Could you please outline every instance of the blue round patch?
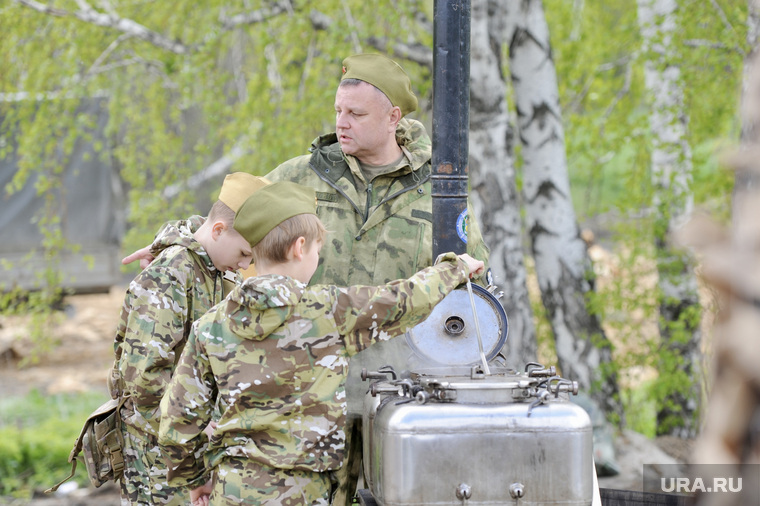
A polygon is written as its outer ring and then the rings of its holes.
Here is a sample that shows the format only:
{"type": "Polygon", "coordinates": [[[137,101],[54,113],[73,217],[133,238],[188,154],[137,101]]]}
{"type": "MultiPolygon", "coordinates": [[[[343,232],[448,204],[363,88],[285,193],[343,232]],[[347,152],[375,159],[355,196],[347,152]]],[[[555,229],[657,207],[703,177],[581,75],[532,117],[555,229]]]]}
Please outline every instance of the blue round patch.
{"type": "Polygon", "coordinates": [[[460,214],[457,219],[456,227],[457,233],[460,239],[466,244],[467,242],[467,234],[468,210],[466,207],[460,214]]]}

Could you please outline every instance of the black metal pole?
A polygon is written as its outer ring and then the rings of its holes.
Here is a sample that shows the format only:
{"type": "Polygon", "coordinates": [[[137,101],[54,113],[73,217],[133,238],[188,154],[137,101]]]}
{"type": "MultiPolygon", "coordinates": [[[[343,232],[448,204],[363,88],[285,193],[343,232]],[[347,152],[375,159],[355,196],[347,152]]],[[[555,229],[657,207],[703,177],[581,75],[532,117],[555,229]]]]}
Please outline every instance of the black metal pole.
{"type": "Polygon", "coordinates": [[[469,84],[470,66],[470,35],[471,17],[470,0],[434,0],[434,54],[432,154],[432,168],[433,260],[441,253],[453,251],[459,254],[466,252],[466,236],[468,177],[469,84]]]}

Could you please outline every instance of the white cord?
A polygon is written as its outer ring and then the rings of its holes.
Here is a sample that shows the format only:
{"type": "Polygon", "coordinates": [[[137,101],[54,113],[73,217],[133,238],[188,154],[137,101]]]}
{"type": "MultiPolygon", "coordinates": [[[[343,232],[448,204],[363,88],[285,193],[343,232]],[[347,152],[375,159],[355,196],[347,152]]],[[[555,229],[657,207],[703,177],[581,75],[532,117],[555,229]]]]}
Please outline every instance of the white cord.
{"type": "Polygon", "coordinates": [[[490,376],[490,370],[483,350],[483,346],[481,336],[478,319],[476,311],[475,302],[471,286],[471,282],[468,278],[467,283],[467,288],[469,295],[470,300],[475,323],[478,345],[480,358],[482,362],[485,374],[490,376]]]}

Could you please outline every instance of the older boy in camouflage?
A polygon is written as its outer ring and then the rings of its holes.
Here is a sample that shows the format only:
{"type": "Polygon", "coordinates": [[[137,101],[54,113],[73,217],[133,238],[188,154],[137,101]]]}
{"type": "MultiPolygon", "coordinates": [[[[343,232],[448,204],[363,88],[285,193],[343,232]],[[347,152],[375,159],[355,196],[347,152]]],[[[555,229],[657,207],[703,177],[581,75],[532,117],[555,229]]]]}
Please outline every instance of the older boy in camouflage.
{"type": "Polygon", "coordinates": [[[316,269],[326,232],[316,213],[315,190],[289,182],[278,182],[264,188],[242,206],[234,225],[262,241],[252,240],[257,277],[249,278],[223,301],[196,322],[161,406],[160,442],[165,457],[170,461],[169,484],[190,487],[196,504],[329,504],[334,484],[333,472],[342,466],[344,454],[346,406],[345,384],[349,358],[374,343],[396,337],[423,320],[450,291],[484,268],[484,264],[467,255],[443,254],[435,264],[404,280],[397,280],[382,286],[307,286],[316,269]],[[217,402],[224,408],[208,445],[204,431],[217,402]],[[268,213],[245,212],[249,206],[262,206],[268,213]],[[213,471],[213,482],[206,482],[209,471],[213,471]]]}
{"type": "Polygon", "coordinates": [[[115,361],[107,381],[113,399],[126,399],[121,410],[125,468],[120,482],[122,505],[178,505],[189,503],[184,488],[171,488],[166,481],[167,469],[162,461],[157,441],[159,422],[159,403],[168,384],[192,323],[227,295],[234,286],[242,281],[237,269],[249,267],[252,253],[249,238],[234,225],[235,213],[254,192],[267,184],[267,180],[244,173],[233,173],[226,177],[218,200],[212,207],[207,220],[195,233],[176,227],[154,244],[153,254],[158,258],[131,282],[125,297],[114,345],[115,361]]]}

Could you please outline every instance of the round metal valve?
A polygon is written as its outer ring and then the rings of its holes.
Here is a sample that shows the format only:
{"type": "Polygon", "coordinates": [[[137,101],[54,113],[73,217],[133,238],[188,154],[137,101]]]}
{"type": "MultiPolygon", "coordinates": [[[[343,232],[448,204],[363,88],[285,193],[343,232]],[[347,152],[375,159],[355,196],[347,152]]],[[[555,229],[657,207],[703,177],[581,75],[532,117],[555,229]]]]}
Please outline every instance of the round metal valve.
{"type": "Polygon", "coordinates": [[[489,361],[496,357],[506,344],[508,332],[508,320],[502,305],[490,292],[478,285],[472,285],[475,308],[478,320],[476,324],[468,291],[461,287],[450,292],[435,308],[427,319],[407,332],[406,339],[415,356],[429,366],[468,366],[481,362],[476,329],[480,328],[484,355],[489,361]]]}

